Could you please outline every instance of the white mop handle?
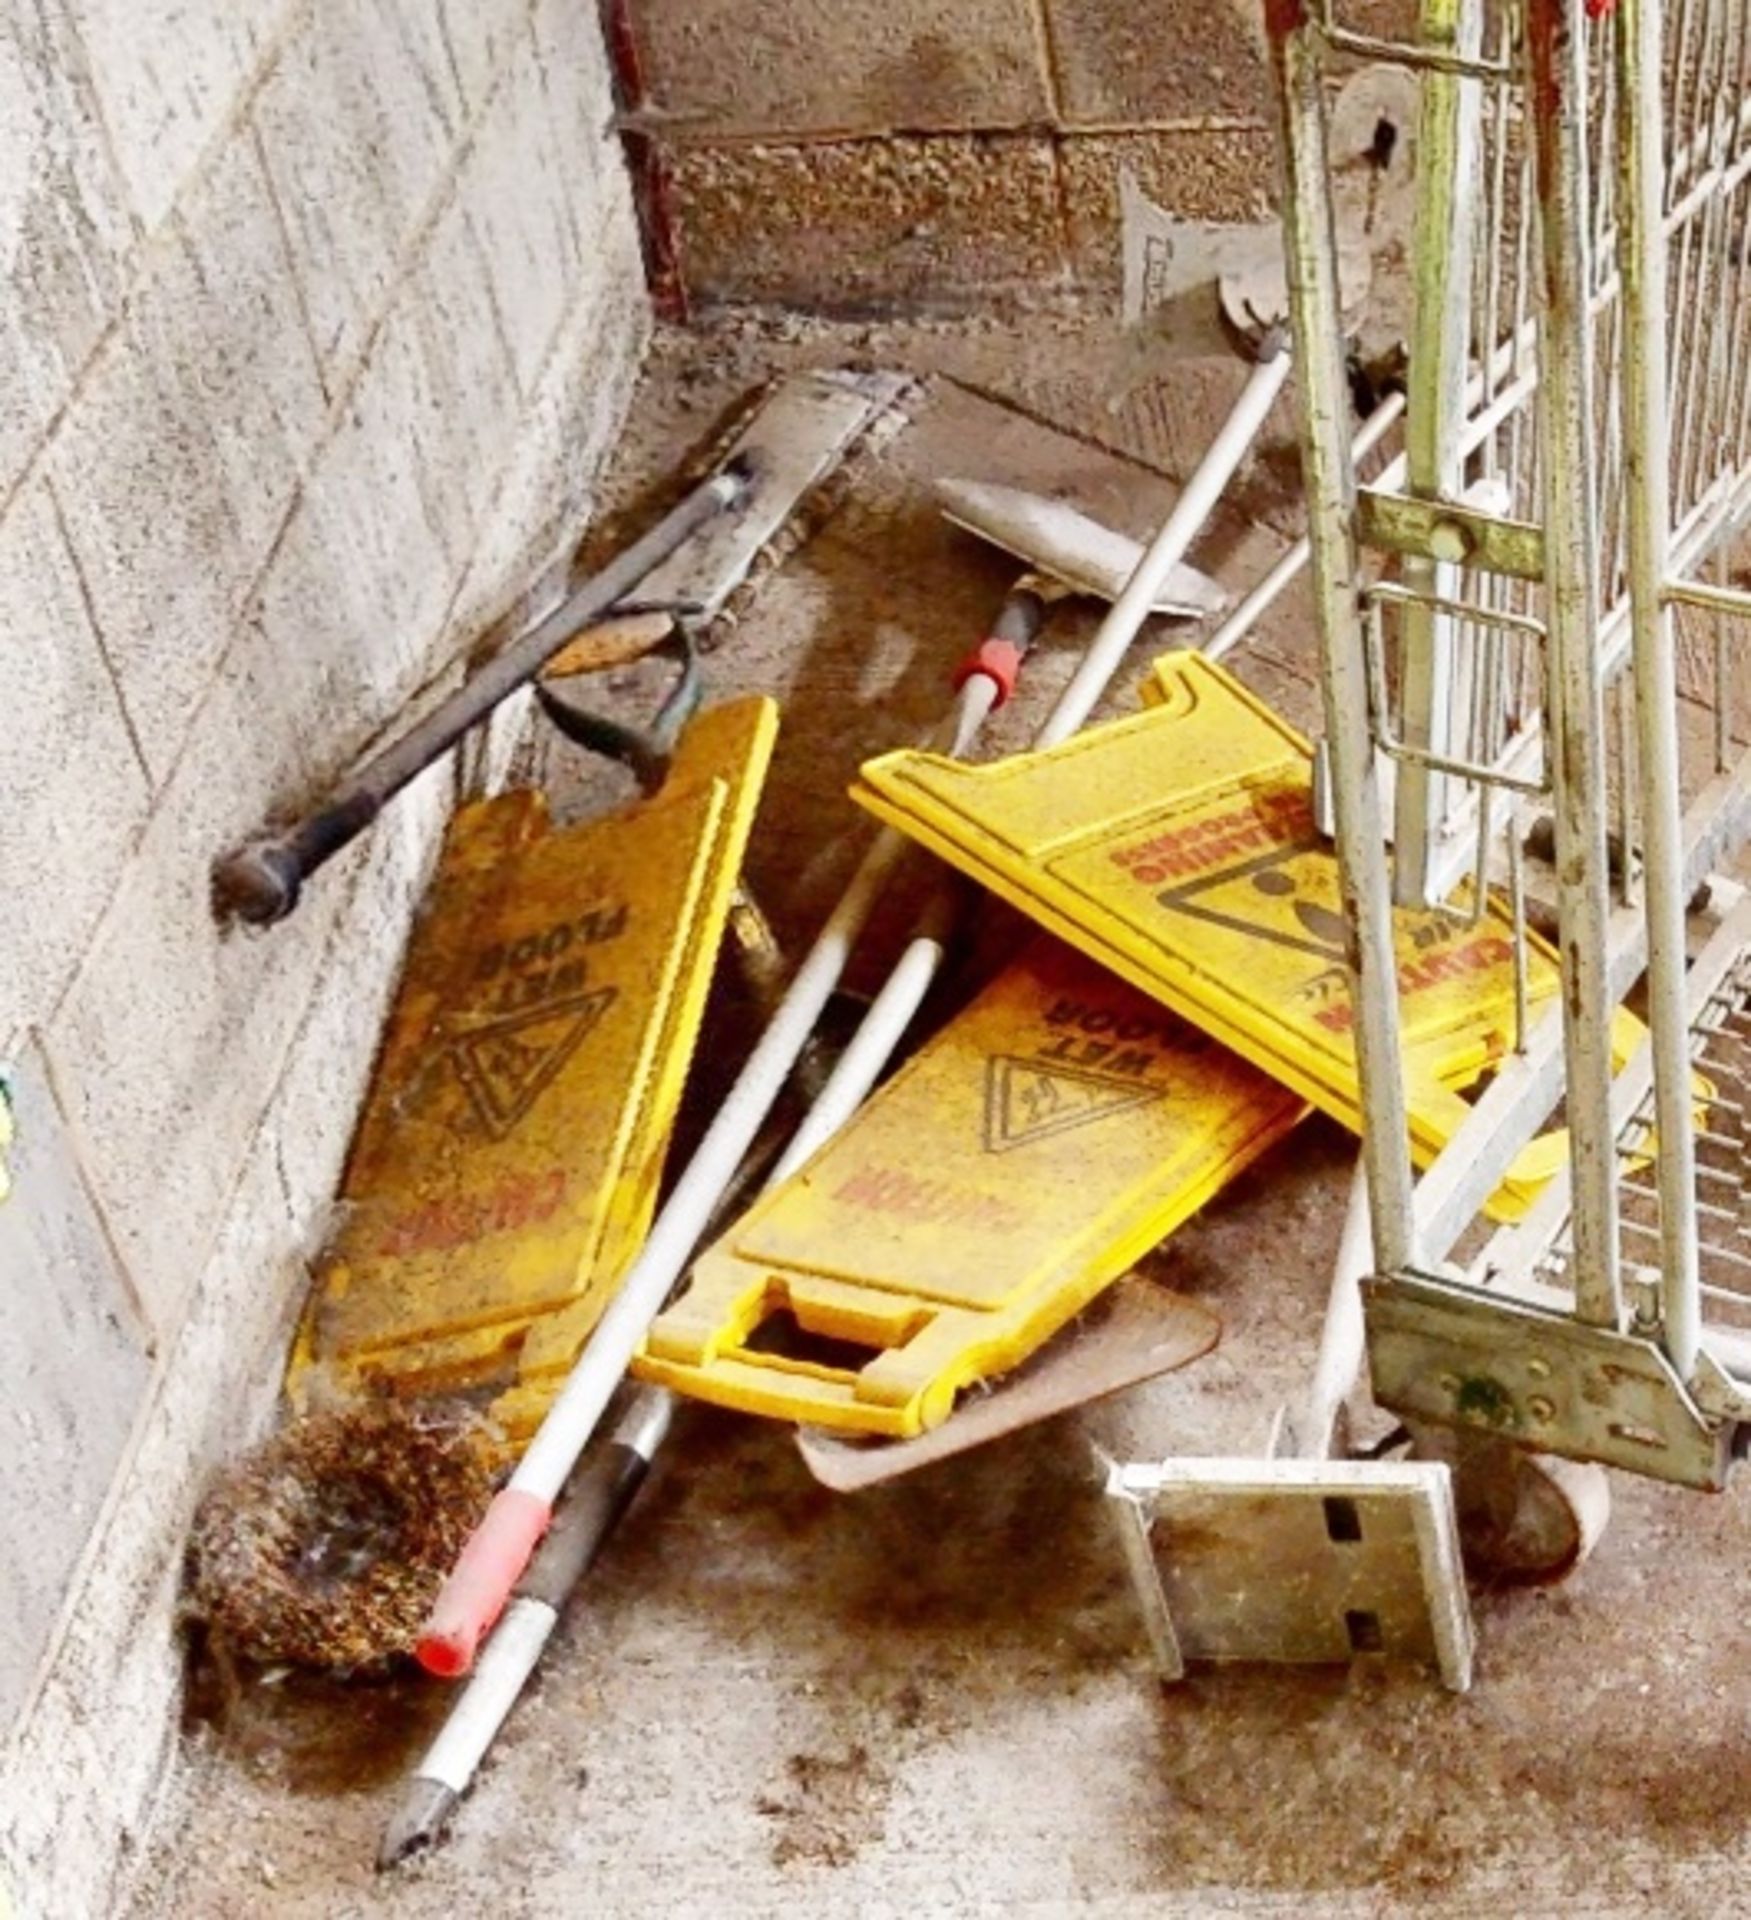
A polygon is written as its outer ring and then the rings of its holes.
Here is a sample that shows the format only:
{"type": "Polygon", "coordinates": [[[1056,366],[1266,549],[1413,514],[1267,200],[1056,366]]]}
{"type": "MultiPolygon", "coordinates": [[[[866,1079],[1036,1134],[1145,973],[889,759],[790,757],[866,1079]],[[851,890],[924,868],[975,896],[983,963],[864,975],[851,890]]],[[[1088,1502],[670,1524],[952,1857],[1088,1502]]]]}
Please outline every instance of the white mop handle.
{"type": "Polygon", "coordinates": [[[1036,740],[1040,749],[1057,745],[1082,727],[1120,666],[1144,620],[1148,618],[1171,570],[1184,558],[1253,443],[1290,372],[1291,354],[1281,349],[1257,363],[1226,421],[1102,624],[1080,666],[1055,705],[1036,740]]]}
{"type": "MultiPolygon", "coordinates": [[[[1254,373],[1225,426],[1097,633],[1083,664],[1036,735],[1033,745],[1045,748],[1064,736],[1066,714],[1078,725],[1106,690],[1155,604],[1161,584],[1202,529],[1257,432],[1288,370],[1288,355],[1281,352],[1254,373]]],[[[951,913],[940,905],[929,924],[914,935],[773,1173],[774,1185],[802,1167],[866,1099],[918,1010],[943,961],[951,913]]]]}
{"type": "MultiPolygon", "coordinates": [[[[1081,719],[1098,702],[1153,608],[1161,583],[1202,529],[1268,411],[1288,369],[1288,354],[1279,354],[1253,375],[1229,420],[1097,634],[1088,657],[1035,738],[1037,748],[1053,744],[1065,714],[1081,719]]],[[[771,1176],[773,1186],[803,1166],[851,1116],[869,1094],[919,1008],[944,959],[951,912],[944,906],[914,935],[771,1176]]]]}
{"type": "MultiPolygon", "coordinates": [[[[504,1489],[495,1498],[446,1581],[418,1642],[420,1664],[450,1678],[468,1671],[480,1640],[496,1620],[552,1518],[552,1506],[656,1315],[660,1312],[837,986],[852,950],[893,868],[910,843],[888,828],[879,832],[660,1213],[648,1237],[504,1489]]],[[[933,738],[932,747],[956,756],[965,752],[994,704],[998,689],[988,676],[976,673],[965,682],[949,719],[933,738]]]]}
{"type": "Polygon", "coordinates": [[[891,1059],[942,964],[952,914],[942,901],[931,918],[938,924],[915,933],[865,1015],[822,1090],[776,1164],[767,1185],[775,1188],[799,1169],[844,1126],[861,1105],[891,1059]]]}
{"type": "MultiPolygon", "coordinates": [[[[1200,647],[1208,659],[1221,660],[1250,634],[1256,624],[1311,560],[1311,541],[1304,536],[1285,553],[1200,647]]],[[[1352,459],[1359,463],[1380,443],[1406,410],[1406,397],[1400,393],[1390,394],[1374,411],[1352,441],[1352,459]]],[[[1382,471],[1374,486],[1389,492],[1401,487],[1408,463],[1401,454],[1382,471]]]]}

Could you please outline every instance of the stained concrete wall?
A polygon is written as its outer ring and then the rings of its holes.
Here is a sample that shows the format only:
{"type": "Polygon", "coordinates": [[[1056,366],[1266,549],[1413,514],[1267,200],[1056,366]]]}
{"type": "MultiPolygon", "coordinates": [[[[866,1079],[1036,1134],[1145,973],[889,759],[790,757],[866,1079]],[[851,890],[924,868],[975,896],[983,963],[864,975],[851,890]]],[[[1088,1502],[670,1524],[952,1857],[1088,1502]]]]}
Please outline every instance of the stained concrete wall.
{"type": "MultiPolygon", "coordinates": [[[[838,312],[966,308],[1119,284],[1118,177],[1129,167],[1161,204],[1190,218],[1249,221],[1265,214],[1275,190],[1274,122],[1256,0],[611,0],[624,19],[620,56],[628,91],[640,94],[634,127],[637,156],[645,162],[648,216],[673,239],[682,287],[692,300],[770,302],[838,312]]],[[[1415,0],[1345,0],[1345,22],[1369,32],[1405,32],[1415,0]]]]}
{"type": "Polygon", "coordinates": [[[596,462],[619,422],[648,322],[637,241],[593,0],[68,0],[6,8],[0,39],[0,775],[0,1039],[19,1136],[13,1197],[0,1206],[0,1738],[0,1874],[24,1914],[98,1915],[166,1754],[178,1681],[173,1609],[181,1538],[199,1480],[270,1406],[281,1343],[341,1157],[410,912],[461,769],[436,769],[268,935],[219,931],[208,910],[208,863],[264,814],[312,792],[467,644],[486,614],[577,531],[596,462]]]}

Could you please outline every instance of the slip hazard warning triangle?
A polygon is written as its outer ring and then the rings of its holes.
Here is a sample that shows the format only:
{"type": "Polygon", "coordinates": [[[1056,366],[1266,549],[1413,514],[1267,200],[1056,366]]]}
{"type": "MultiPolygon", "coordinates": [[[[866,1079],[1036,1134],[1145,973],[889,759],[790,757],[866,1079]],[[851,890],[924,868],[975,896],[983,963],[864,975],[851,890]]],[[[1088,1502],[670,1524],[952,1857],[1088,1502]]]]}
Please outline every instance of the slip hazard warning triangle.
{"type": "Polygon", "coordinates": [[[983,1136],[986,1152],[1004,1153],[1146,1104],[1159,1096],[1156,1089],[1139,1082],[1012,1055],[995,1055],[987,1061],[983,1136]]]}
{"type": "Polygon", "coordinates": [[[1317,899],[1307,897],[1297,870],[1302,864],[1314,883],[1333,883],[1330,856],[1321,843],[1311,837],[1157,893],[1157,904],[1239,934],[1319,958],[1341,968],[1345,960],[1344,923],[1341,914],[1317,899]],[[1267,903],[1277,903],[1277,914],[1267,915],[1267,903]]]}
{"type": "Polygon", "coordinates": [[[611,986],[476,1028],[452,1043],[451,1056],[477,1118],[493,1140],[504,1140],[560,1071],[615,998],[617,989],[611,986]]]}
{"type": "Polygon", "coordinates": [[[962,1390],[1020,1365],[1096,1296],[1301,1119],[1302,1101],[1073,949],[1043,937],[1030,943],[967,1007],[935,1033],[830,1141],[696,1257],[687,1289],[654,1321],[633,1372],[682,1394],[748,1412],[846,1432],[906,1438],[942,1423],[962,1390]],[[1096,1133],[1079,1131],[1115,1114],[1123,1120],[1096,1133]]]}
{"type": "Polygon", "coordinates": [[[403,973],[344,1175],[334,1231],[320,1257],[287,1380],[295,1404],[333,1386],[407,1396],[464,1392],[488,1397],[508,1445],[534,1428],[616,1288],[655,1211],[666,1147],[686,1081],[777,720],[772,703],[755,699],[711,708],[686,726],[660,793],[599,817],[556,827],[541,794],[518,790],[461,806],[446,833],[430,894],[411,931],[403,973]]]}

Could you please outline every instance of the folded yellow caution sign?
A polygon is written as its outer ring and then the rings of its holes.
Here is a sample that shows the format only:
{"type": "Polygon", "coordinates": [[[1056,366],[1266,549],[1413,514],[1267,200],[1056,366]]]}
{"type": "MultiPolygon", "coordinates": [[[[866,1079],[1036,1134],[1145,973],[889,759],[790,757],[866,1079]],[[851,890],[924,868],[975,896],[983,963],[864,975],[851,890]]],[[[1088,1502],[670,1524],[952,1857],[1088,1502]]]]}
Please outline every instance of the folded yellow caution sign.
{"type": "MultiPolygon", "coordinates": [[[[1309,744],[1225,671],[1193,651],[1159,660],[1138,715],[1089,730],[1050,750],[974,767],[909,750],[868,762],[853,793],[859,801],[1347,1125],[1361,1124],[1336,856],[1314,827],[1309,744]]],[[[1404,1063],[1413,1152],[1426,1165],[1458,1128],[1468,1111],[1460,1091],[1500,1060],[1513,1042],[1513,927],[1493,900],[1480,916],[1403,909],[1395,915],[1404,1063]]],[[[1491,1205],[1499,1217],[1516,1217],[1563,1159],[1565,1142],[1549,1134],[1525,1148],[1491,1205]]],[[[1558,991],[1556,954],[1532,941],[1527,992],[1534,1009],[1558,991]]],[[[1640,1033],[1632,1016],[1620,1015],[1616,1037],[1625,1055],[1640,1033]]]]}
{"type": "Polygon", "coordinates": [[[1302,1100],[1066,946],[1042,938],[908,1064],[794,1177],[767,1195],[696,1263],[688,1291],[656,1321],[634,1371],[699,1399],[818,1426],[897,1436],[915,1435],[946,1417],[960,1388],[1016,1365],[1303,1116],[1302,1100]]]}
{"type": "MultiPolygon", "coordinates": [[[[464,807],[450,827],[430,897],[411,937],[404,973],[342,1186],[338,1227],[319,1264],[287,1384],[298,1399],[319,1370],[345,1383],[374,1377],[409,1393],[510,1384],[530,1328],[563,1316],[573,1352],[594,1324],[646,1228],[777,723],[772,702],[748,699],[710,711],[687,728],[661,793],[619,814],[553,831],[540,795],[518,792],[464,807]]],[[[541,1411],[522,1406],[517,1427],[541,1411]]]]}

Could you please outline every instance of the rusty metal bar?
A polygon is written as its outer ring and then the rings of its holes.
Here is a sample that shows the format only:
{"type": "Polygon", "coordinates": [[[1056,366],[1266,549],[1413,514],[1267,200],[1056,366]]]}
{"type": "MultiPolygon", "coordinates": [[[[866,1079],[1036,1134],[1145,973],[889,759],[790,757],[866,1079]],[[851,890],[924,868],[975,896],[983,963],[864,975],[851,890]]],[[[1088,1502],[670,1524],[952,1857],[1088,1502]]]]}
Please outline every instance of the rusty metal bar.
{"type": "Polygon", "coordinates": [[[1611,1120],[1610,986],[1606,939],[1609,903],[1607,751],[1600,661],[1596,507],[1589,457],[1595,412],[1589,303],[1589,173],[1585,126],[1587,68],[1581,11],[1564,0],[1529,0],[1526,13],[1535,179],[1540,215],[1541,293],[1537,314],[1543,401],[1539,416],[1546,539],[1546,617],[1550,638],[1551,736],[1557,772],[1554,807],[1568,1112],[1576,1206],[1576,1311],[1584,1321],[1616,1329],[1623,1319],[1611,1120]]]}
{"type": "Polygon", "coordinates": [[[1265,25],[1279,111],[1285,183],[1284,230],[1295,360],[1300,386],[1299,424],[1315,605],[1321,639],[1322,679],[1362,1105],[1368,1121],[1364,1136],[1375,1258],[1388,1271],[1414,1260],[1411,1157],[1400,1058],[1400,1030],[1389,884],[1379,856],[1385,841],[1385,810],[1371,730],[1355,524],[1356,483],[1350,441],[1334,215],[1328,189],[1324,77],[1318,28],[1301,0],[1266,0],[1265,25]]]}

